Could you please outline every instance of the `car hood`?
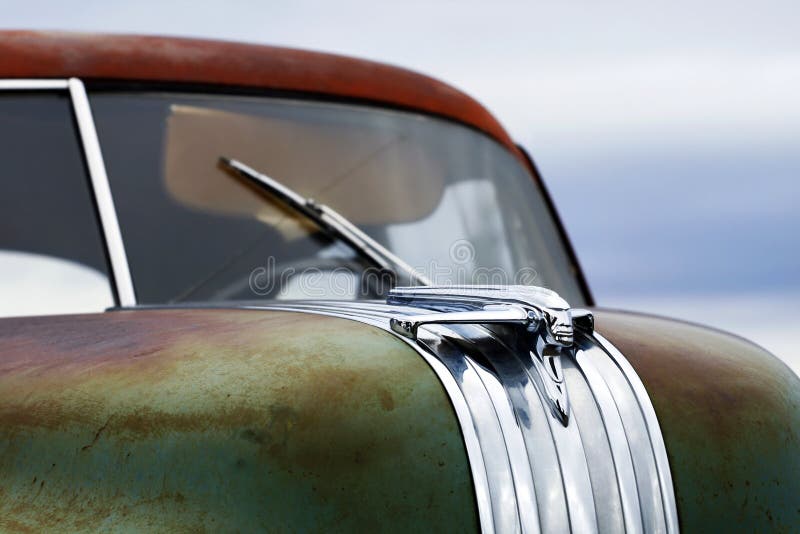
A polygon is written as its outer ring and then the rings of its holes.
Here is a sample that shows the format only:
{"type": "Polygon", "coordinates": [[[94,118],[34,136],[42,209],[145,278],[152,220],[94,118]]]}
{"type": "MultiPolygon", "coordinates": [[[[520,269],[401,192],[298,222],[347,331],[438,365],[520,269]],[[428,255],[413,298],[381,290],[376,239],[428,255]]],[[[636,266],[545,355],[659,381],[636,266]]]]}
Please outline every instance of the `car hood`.
{"type": "Polygon", "coordinates": [[[728,334],[665,319],[594,309],[595,330],[576,334],[576,351],[562,362],[571,411],[565,424],[548,407],[545,383],[532,379],[533,358],[508,329],[469,325],[430,325],[416,341],[393,333],[389,320],[427,310],[375,302],[258,304],[240,309],[143,309],[94,315],[0,320],[0,475],[2,482],[0,526],[7,528],[90,530],[123,528],[157,530],[195,529],[394,530],[621,530],[632,526],[644,530],[794,530],[800,518],[800,440],[800,382],[786,367],[760,348],[728,334]]]}

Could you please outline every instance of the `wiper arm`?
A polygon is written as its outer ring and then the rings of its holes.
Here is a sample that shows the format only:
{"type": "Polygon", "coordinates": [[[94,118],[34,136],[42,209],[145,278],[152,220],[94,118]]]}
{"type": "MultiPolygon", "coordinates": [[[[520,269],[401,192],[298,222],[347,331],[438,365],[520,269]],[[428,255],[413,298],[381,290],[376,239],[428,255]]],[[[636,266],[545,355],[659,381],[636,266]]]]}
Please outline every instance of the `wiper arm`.
{"type": "Polygon", "coordinates": [[[360,255],[377,267],[396,274],[398,269],[405,273],[411,280],[423,285],[433,285],[430,280],[365,233],[343,216],[328,206],[305,197],[269,176],[263,174],[235,159],[220,157],[220,163],[234,171],[274,197],[310,220],[328,235],[344,242],[360,255]]]}

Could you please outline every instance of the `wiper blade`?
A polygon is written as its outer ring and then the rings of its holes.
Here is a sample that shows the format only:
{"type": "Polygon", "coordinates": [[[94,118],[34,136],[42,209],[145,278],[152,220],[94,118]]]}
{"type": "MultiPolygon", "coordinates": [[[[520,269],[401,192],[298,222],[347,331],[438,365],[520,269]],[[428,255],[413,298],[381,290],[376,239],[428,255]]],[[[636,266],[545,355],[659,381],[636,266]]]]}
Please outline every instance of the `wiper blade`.
{"type": "Polygon", "coordinates": [[[347,219],[332,208],[305,197],[276,180],[258,171],[235,159],[221,157],[220,162],[226,167],[236,172],[285,205],[295,210],[310,220],[328,235],[346,243],[357,253],[379,268],[397,274],[398,269],[407,275],[411,280],[423,285],[433,285],[430,280],[365,233],[347,219]]]}

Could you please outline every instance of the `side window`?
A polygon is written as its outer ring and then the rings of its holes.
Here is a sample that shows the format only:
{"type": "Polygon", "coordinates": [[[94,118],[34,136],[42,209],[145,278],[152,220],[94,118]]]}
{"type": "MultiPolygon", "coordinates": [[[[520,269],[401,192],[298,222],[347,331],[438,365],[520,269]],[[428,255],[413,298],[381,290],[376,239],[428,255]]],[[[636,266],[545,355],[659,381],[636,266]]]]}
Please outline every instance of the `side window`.
{"type": "Polygon", "coordinates": [[[68,93],[44,92],[0,92],[0,316],[43,315],[101,311],[114,304],[107,261],[68,93]]]}

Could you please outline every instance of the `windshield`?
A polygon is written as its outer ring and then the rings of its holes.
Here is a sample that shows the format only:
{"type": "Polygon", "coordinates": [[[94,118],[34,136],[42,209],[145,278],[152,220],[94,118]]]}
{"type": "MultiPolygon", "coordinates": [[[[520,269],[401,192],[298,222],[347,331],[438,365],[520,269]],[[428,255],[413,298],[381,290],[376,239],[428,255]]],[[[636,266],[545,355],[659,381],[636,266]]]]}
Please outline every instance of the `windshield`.
{"type": "Polygon", "coordinates": [[[266,299],[380,298],[392,283],[348,246],[293,210],[237,175],[219,161],[221,157],[237,159],[304,196],[330,207],[436,284],[538,284],[555,290],[576,306],[585,302],[543,198],[527,171],[506,149],[487,136],[458,124],[417,114],[350,105],[273,98],[167,93],[137,94],[93,93],[92,105],[139,303],[148,304],[239,301],[266,299]]]}

